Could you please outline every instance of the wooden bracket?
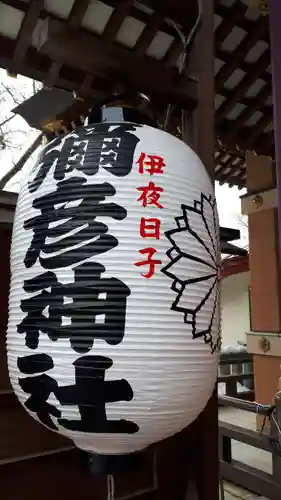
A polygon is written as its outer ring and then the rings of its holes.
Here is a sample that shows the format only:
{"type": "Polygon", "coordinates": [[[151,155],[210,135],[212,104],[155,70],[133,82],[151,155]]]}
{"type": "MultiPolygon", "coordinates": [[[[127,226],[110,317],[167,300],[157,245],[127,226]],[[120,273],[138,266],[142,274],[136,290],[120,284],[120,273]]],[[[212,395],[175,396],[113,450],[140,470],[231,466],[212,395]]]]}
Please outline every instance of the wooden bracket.
{"type": "Polygon", "coordinates": [[[242,215],[247,215],[264,210],[272,209],[277,207],[277,192],[276,188],[271,188],[266,190],[262,190],[251,194],[246,195],[241,197],[241,211],[242,215]]]}
{"type": "Polygon", "coordinates": [[[281,332],[272,333],[266,332],[268,333],[262,332],[250,332],[246,334],[247,340],[247,344],[248,352],[252,354],[260,355],[273,356],[281,356],[281,332]]]}

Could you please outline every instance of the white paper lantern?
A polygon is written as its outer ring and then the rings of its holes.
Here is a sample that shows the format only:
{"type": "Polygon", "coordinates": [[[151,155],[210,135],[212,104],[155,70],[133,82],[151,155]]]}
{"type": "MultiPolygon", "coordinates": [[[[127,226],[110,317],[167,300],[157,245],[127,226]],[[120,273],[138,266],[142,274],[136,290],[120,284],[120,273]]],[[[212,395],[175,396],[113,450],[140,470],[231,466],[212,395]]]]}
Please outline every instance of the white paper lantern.
{"type": "Polygon", "coordinates": [[[11,382],[17,397],[31,415],[48,427],[70,438],[81,449],[103,454],[125,454],[137,451],[178,432],[196,419],[211,395],[216,380],[219,339],[218,286],[219,276],[218,223],[212,184],[201,161],[187,145],[165,132],[149,127],[122,122],[91,125],[77,129],[70,134],[47,145],[20,192],[15,215],[11,259],[12,276],[9,307],[8,345],[8,363],[11,382]]]}

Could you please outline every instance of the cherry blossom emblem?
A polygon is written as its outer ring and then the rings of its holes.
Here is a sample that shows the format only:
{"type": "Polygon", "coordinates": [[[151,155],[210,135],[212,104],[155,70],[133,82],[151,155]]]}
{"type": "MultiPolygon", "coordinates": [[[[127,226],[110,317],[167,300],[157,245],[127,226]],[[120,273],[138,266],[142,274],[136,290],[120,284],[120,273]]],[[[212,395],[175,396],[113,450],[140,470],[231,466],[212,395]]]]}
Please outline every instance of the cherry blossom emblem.
{"type": "Polygon", "coordinates": [[[201,194],[201,201],[194,201],[193,206],[181,205],[182,216],[175,218],[177,228],[170,230],[165,233],[172,246],[167,252],[170,262],[160,271],[173,280],[171,288],[177,295],[170,309],[182,313],[184,322],[191,326],[193,339],[202,338],[210,347],[212,353],[219,351],[221,344],[219,321],[219,294],[218,287],[220,275],[219,228],[214,196],[201,194]]]}

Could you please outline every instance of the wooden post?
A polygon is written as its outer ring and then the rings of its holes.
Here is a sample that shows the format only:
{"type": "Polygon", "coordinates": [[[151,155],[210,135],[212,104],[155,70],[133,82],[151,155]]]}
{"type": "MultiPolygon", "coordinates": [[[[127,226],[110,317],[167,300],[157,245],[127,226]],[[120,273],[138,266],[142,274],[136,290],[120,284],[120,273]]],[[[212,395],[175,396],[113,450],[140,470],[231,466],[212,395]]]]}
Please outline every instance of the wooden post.
{"type": "MultiPolygon", "coordinates": [[[[192,147],[202,160],[212,180],[214,180],[214,75],[213,67],[214,55],[214,37],[213,33],[214,5],[213,0],[202,0],[202,14],[200,27],[189,57],[189,73],[198,78],[198,105],[191,115],[185,114],[184,118],[185,130],[183,140],[192,147]]],[[[218,439],[218,411],[217,386],[208,404],[195,423],[192,435],[193,446],[195,453],[193,459],[196,463],[194,480],[197,487],[197,497],[192,496],[191,489],[187,493],[186,500],[197,498],[201,500],[219,500],[219,462],[218,439]]]]}
{"type": "MultiPolygon", "coordinates": [[[[276,205],[267,207],[265,202],[259,207],[256,203],[249,204],[250,210],[248,217],[250,254],[249,253],[250,271],[251,305],[251,332],[247,334],[248,349],[253,355],[255,390],[255,399],[262,404],[271,404],[278,386],[278,379],[280,375],[281,347],[281,340],[279,336],[281,329],[281,303],[280,266],[278,246],[277,213],[276,205]]],[[[275,169],[271,158],[247,153],[246,157],[247,185],[248,193],[259,191],[262,203],[264,198],[262,192],[275,186],[275,169]]],[[[257,427],[260,428],[262,420],[258,415],[257,420],[257,427]]]]}

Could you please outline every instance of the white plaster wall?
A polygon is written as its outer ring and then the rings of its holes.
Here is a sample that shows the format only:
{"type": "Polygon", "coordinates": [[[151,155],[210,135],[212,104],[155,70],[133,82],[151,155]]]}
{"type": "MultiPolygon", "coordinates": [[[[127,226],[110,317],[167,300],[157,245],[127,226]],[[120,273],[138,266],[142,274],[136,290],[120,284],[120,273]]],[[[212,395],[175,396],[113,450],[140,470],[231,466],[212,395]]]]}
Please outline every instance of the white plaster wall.
{"type": "Polygon", "coordinates": [[[248,290],[249,282],[249,272],[245,272],[243,273],[235,274],[222,279],[221,284],[221,320],[222,342],[222,346],[232,345],[236,345],[238,341],[246,341],[245,331],[246,332],[250,331],[249,306],[248,290]]]}

